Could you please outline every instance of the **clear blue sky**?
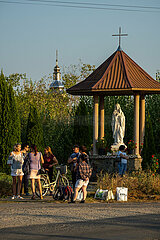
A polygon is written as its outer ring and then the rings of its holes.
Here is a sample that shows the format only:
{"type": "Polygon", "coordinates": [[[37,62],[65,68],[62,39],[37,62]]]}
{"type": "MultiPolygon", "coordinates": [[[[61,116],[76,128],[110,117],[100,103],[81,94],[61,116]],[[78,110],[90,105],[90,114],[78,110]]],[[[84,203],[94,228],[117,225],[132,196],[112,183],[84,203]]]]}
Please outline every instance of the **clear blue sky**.
{"type": "MultiPolygon", "coordinates": [[[[6,75],[14,73],[27,73],[28,77],[34,80],[38,80],[45,75],[52,73],[55,65],[55,53],[57,48],[59,52],[59,63],[60,67],[67,66],[71,64],[77,64],[80,58],[85,63],[93,64],[97,67],[117,49],[119,40],[111,35],[117,33],[120,25],[123,33],[128,33],[128,37],[123,37],[122,42],[122,49],[147,72],[154,78],[157,70],[160,69],[160,32],[159,28],[160,22],[160,11],[155,13],[151,12],[135,12],[104,10],[82,9],[50,6],[9,4],[0,2],[0,27],[1,31],[0,42],[0,66],[6,75]]],[[[114,4],[135,5],[160,7],[160,0],[135,0],[131,1],[119,0],[89,0],[87,1],[83,0],[85,2],[114,4]]],[[[75,2],[81,2],[81,0],[71,0],[75,2]]],[[[16,0],[21,2],[25,0],[16,0]]]]}

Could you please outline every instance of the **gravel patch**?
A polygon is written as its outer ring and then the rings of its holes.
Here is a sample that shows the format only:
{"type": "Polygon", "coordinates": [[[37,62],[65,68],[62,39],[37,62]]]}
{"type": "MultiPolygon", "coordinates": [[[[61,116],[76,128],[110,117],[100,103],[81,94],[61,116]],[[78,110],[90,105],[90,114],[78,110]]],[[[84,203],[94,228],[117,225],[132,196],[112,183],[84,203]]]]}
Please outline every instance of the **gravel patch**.
{"type": "Polygon", "coordinates": [[[4,203],[0,203],[0,213],[1,211],[0,220],[0,229],[4,229],[10,227],[18,227],[39,225],[48,224],[55,224],[59,223],[60,225],[77,222],[99,221],[103,221],[103,219],[119,218],[132,216],[156,214],[160,214],[160,203],[94,203],[76,204],[60,203],[60,204],[44,202],[14,202],[6,203],[2,202],[4,203]]]}

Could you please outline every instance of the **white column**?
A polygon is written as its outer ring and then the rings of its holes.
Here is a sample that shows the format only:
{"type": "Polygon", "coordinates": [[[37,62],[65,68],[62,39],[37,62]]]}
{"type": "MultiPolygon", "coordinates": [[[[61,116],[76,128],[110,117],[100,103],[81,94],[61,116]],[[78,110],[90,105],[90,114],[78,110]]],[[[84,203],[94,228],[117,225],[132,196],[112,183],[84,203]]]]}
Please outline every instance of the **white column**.
{"type": "Polygon", "coordinates": [[[93,119],[93,154],[94,154],[98,153],[96,151],[96,143],[98,139],[98,109],[99,111],[98,104],[99,106],[98,101],[98,96],[93,96],[94,100],[94,104],[93,119]]]}
{"type": "Polygon", "coordinates": [[[143,95],[141,95],[140,100],[140,144],[143,144],[144,142],[145,128],[145,96],[143,95]]]}
{"type": "Polygon", "coordinates": [[[101,96],[100,99],[100,137],[101,139],[104,138],[104,96],[101,96]]]}
{"type": "Polygon", "coordinates": [[[134,97],[134,140],[136,145],[135,152],[136,155],[139,156],[139,94],[136,94],[134,97]]]}

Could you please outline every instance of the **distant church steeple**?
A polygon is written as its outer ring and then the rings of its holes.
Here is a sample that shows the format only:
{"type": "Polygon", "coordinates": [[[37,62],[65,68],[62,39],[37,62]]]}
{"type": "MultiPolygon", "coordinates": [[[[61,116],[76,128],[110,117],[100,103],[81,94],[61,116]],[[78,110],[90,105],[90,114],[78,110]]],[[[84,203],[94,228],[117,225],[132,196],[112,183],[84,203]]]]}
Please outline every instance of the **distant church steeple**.
{"type": "Polygon", "coordinates": [[[57,90],[62,91],[64,89],[64,85],[62,84],[61,79],[60,67],[58,65],[58,50],[56,50],[56,66],[54,68],[53,77],[53,81],[50,86],[50,89],[57,91],[57,90]]]}

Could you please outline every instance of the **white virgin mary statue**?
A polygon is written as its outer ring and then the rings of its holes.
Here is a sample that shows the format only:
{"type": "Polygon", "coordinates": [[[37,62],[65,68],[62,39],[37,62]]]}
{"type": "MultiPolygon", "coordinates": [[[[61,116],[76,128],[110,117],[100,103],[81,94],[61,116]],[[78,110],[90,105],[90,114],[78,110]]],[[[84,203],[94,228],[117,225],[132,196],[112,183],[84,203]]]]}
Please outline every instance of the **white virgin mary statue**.
{"type": "Polygon", "coordinates": [[[113,134],[114,141],[114,145],[119,145],[123,144],[123,140],[125,133],[125,118],[124,113],[123,113],[119,104],[116,104],[115,107],[114,111],[112,115],[112,123],[111,123],[113,134]]]}

